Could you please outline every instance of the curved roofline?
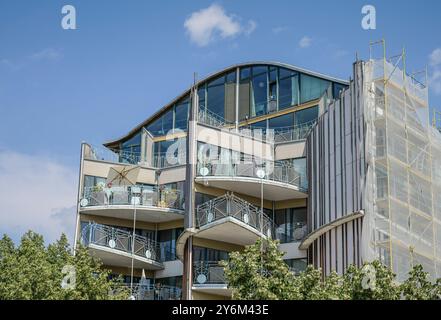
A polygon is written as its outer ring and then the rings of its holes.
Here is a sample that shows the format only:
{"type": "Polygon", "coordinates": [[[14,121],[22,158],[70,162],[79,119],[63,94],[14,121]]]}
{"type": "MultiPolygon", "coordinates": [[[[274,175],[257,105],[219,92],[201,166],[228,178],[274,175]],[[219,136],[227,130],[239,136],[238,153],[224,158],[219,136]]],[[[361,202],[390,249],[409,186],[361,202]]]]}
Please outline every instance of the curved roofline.
{"type": "MultiPolygon", "coordinates": [[[[326,80],[343,84],[349,85],[349,81],[340,79],[333,77],[317,72],[298,67],[293,65],[274,61],[249,61],[251,62],[246,62],[232,65],[223,69],[210,74],[202,79],[196,82],[196,87],[203,83],[219,75],[227,72],[233,69],[240,67],[244,67],[258,65],[268,65],[286,68],[289,69],[326,80]]],[[[107,146],[118,143],[127,138],[133,135],[137,132],[150,121],[161,114],[165,110],[190,93],[192,86],[176,97],[170,102],[161,108],[150,116],[145,120],[131,130],[126,134],[116,139],[108,141],[102,145],[107,146]]]]}

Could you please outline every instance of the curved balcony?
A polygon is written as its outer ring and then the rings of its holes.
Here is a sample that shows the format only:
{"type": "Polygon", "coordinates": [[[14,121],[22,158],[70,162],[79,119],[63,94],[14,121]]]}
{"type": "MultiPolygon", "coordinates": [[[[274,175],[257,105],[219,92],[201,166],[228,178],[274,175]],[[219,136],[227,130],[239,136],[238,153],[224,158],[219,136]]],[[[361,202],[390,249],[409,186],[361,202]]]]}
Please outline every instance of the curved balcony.
{"type": "Polygon", "coordinates": [[[242,161],[238,163],[217,164],[215,163],[203,163],[199,162],[197,166],[197,176],[195,181],[202,184],[260,198],[262,184],[265,199],[276,201],[305,198],[307,197],[305,186],[305,181],[302,181],[302,174],[298,172],[291,166],[281,162],[277,162],[267,161],[265,165],[255,163],[254,161],[242,161]],[[258,177],[259,171],[265,171],[265,175],[263,179],[258,177]]]}
{"type": "Polygon", "coordinates": [[[216,261],[193,261],[193,281],[192,290],[194,291],[217,295],[230,297],[232,293],[231,289],[228,288],[225,278],[224,273],[224,268],[216,261]]]}
{"type": "Polygon", "coordinates": [[[123,267],[130,267],[132,256],[134,259],[134,267],[152,270],[158,270],[163,268],[160,257],[158,244],[154,241],[145,237],[136,234],[134,240],[131,232],[117,228],[94,223],[90,223],[81,230],[81,238],[82,244],[88,247],[92,255],[100,259],[104,265],[118,266],[123,267]],[[134,246],[132,254],[132,245],[134,246]]]}
{"type": "Polygon", "coordinates": [[[180,190],[156,187],[134,186],[122,186],[108,187],[101,185],[84,189],[83,195],[80,201],[80,211],[86,213],[101,216],[133,220],[135,206],[137,211],[137,220],[141,221],[157,223],[184,219],[184,198],[180,190]]]}
{"type": "Polygon", "coordinates": [[[196,212],[196,226],[197,228],[195,236],[208,239],[242,245],[249,245],[254,243],[258,238],[265,237],[272,237],[274,234],[274,223],[270,218],[261,212],[260,208],[254,206],[242,199],[232,194],[226,194],[198,206],[196,212]]]}

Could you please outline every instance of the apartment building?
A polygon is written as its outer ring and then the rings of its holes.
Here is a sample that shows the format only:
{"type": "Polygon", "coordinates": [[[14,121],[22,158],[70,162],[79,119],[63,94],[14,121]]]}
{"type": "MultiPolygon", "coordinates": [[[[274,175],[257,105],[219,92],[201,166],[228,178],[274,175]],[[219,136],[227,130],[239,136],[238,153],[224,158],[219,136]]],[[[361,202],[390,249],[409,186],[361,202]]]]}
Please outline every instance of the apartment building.
{"type": "Polygon", "coordinates": [[[307,251],[298,249],[300,242],[307,234],[307,208],[308,186],[305,144],[307,135],[318,119],[319,111],[318,104],[325,92],[330,97],[337,97],[340,91],[348,86],[348,82],[281,63],[256,62],[231,66],[200,81],[120,138],[104,143],[103,148],[82,143],[76,236],[76,242],[82,243],[116,275],[122,275],[136,298],[161,299],[192,299],[227,298],[231,296],[218,261],[228,258],[228,253],[252,244],[260,237],[272,237],[280,240],[286,263],[297,273],[307,266],[307,251]]]}
{"type": "Polygon", "coordinates": [[[241,250],[261,237],[278,239],[286,262],[295,273],[310,264],[321,267],[325,275],[332,270],[343,272],[348,265],[379,258],[402,277],[414,262],[422,263],[433,276],[440,272],[441,236],[440,220],[441,208],[435,199],[441,184],[441,156],[441,134],[429,126],[427,87],[394,64],[382,59],[354,62],[353,80],[345,81],[282,63],[258,62],[235,65],[215,73],[200,81],[120,138],[104,143],[103,148],[82,143],[76,234],[76,243],[82,243],[115,275],[121,275],[136,299],[229,299],[231,294],[218,261],[228,259],[229,252],[241,250]]]}

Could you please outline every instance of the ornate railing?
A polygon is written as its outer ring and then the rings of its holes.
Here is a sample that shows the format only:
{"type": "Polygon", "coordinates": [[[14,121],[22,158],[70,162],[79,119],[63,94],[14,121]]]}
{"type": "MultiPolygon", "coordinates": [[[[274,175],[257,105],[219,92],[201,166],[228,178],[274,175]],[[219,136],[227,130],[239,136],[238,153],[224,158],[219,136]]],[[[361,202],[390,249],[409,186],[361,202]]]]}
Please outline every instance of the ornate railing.
{"type": "Polygon", "coordinates": [[[131,186],[115,186],[109,187],[104,184],[96,186],[84,188],[83,195],[80,203],[81,207],[102,206],[121,205],[125,205],[141,207],[154,207],[175,209],[180,210],[184,210],[184,196],[180,190],[161,187],[141,186],[143,185],[131,186]]]}
{"type": "Polygon", "coordinates": [[[204,108],[200,108],[199,110],[198,117],[198,121],[201,123],[218,128],[225,126],[232,123],[215,113],[209,110],[204,108]]]}
{"type": "Polygon", "coordinates": [[[224,268],[218,264],[220,263],[216,261],[193,261],[193,284],[196,285],[219,284],[225,284],[226,282],[224,274],[224,268]]]}
{"type": "Polygon", "coordinates": [[[81,240],[83,245],[88,246],[92,244],[95,245],[108,248],[126,253],[132,254],[132,247],[133,245],[133,254],[136,256],[149,259],[158,262],[162,261],[159,254],[159,247],[157,242],[144,236],[137,235],[133,238],[132,232],[125,230],[95,223],[89,223],[81,230],[81,240]]]}
{"type": "Polygon", "coordinates": [[[226,194],[206,202],[198,206],[196,210],[196,223],[198,228],[224,218],[228,217],[232,217],[252,227],[266,236],[271,238],[274,234],[274,223],[267,215],[261,212],[261,209],[232,194],[226,194]]]}
{"type": "Polygon", "coordinates": [[[131,292],[131,297],[136,300],[181,300],[182,296],[182,289],[177,287],[157,284],[143,284],[139,283],[133,284],[131,291],[130,288],[130,284],[124,283],[113,285],[111,295],[116,295],[122,291],[130,293],[131,292]]]}
{"type": "Polygon", "coordinates": [[[302,181],[302,177],[304,177],[305,173],[299,172],[291,165],[284,162],[271,161],[267,160],[263,163],[254,159],[250,158],[251,159],[241,159],[235,163],[232,161],[228,163],[215,163],[221,160],[211,161],[207,163],[198,162],[197,167],[197,176],[220,176],[243,177],[259,178],[257,173],[262,170],[265,172],[264,180],[268,180],[290,184],[296,186],[301,190],[305,191],[305,185],[306,181],[302,181]]]}

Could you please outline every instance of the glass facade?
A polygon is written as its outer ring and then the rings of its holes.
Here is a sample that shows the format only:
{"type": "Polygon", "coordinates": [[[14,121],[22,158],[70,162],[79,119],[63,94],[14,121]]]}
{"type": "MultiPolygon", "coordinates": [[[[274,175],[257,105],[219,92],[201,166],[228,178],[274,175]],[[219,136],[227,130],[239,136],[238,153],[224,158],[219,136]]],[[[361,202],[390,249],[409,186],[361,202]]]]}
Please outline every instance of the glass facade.
{"type": "Polygon", "coordinates": [[[193,261],[215,261],[228,260],[228,252],[209,248],[194,246],[193,249],[193,261]]]}
{"type": "Polygon", "coordinates": [[[296,274],[296,275],[306,270],[308,264],[306,258],[299,258],[295,259],[290,259],[284,260],[285,262],[294,274],[296,274]]]}
{"type": "Polygon", "coordinates": [[[177,260],[176,251],[176,242],[179,236],[182,232],[184,228],[175,228],[177,229],[159,230],[157,236],[157,240],[159,244],[160,255],[163,261],[168,261],[177,260]]]}
{"type": "Polygon", "coordinates": [[[166,110],[158,117],[145,127],[153,136],[161,136],[166,135],[174,130],[181,130],[186,131],[188,126],[189,108],[190,103],[190,99],[188,95],[166,110]]]}
{"type": "Polygon", "coordinates": [[[300,102],[303,103],[314,100],[320,98],[329,87],[331,82],[325,80],[310,76],[305,74],[301,74],[300,79],[300,98],[301,96],[300,102]]]}
{"type": "Polygon", "coordinates": [[[297,241],[301,241],[307,233],[306,227],[307,217],[307,208],[291,208],[289,209],[282,209],[276,210],[275,215],[276,233],[276,237],[281,243],[285,243],[297,241]]]}

